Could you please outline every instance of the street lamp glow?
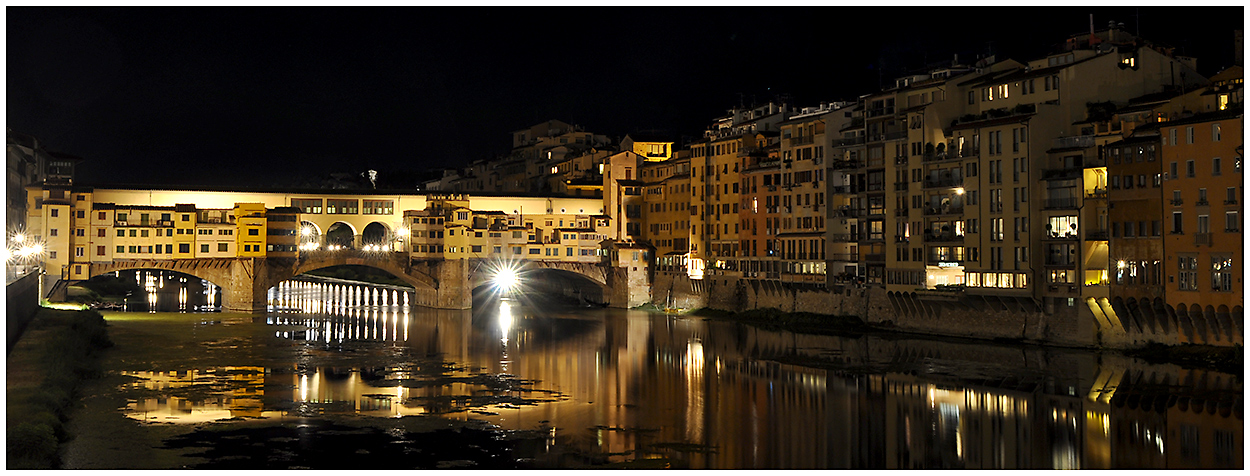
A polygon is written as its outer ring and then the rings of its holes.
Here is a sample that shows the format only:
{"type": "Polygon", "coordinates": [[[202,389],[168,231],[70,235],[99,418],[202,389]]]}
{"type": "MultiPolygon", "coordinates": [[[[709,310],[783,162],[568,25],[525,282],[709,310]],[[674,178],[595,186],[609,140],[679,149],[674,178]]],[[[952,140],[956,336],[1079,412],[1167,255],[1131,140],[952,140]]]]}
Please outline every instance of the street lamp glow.
{"type": "Polygon", "coordinates": [[[25,235],[21,233],[18,233],[13,236],[15,243],[21,243],[25,241],[25,235]]]}
{"type": "Polygon", "coordinates": [[[963,187],[959,187],[955,189],[954,192],[957,195],[962,195],[965,193],[965,189],[963,187]]]}
{"type": "Polygon", "coordinates": [[[409,231],[408,228],[401,228],[397,229],[396,234],[400,237],[405,237],[409,235],[409,231]]]}
{"type": "Polygon", "coordinates": [[[304,236],[311,236],[313,233],[312,227],[306,227],[302,228],[301,233],[304,236]]]}

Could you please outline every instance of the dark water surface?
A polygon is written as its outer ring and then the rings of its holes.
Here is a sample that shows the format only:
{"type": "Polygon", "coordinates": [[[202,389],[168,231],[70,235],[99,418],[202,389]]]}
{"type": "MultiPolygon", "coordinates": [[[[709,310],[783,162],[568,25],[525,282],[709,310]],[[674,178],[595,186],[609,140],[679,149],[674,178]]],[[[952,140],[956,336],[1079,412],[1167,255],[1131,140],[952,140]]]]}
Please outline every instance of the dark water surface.
{"type": "MultiPolygon", "coordinates": [[[[271,291],[272,310],[263,316],[210,313],[106,312],[115,346],[104,357],[110,376],[94,384],[71,427],[77,436],[65,454],[67,468],[516,468],[601,466],[703,468],[1239,468],[1243,465],[1242,384],[1238,376],[1149,364],[1117,354],[884,336],[822,336],[763,330],[736,323],[614,309],[571,308],[514,301],[488,301],[472,311],[444,311],[408,306],[399,288],[293,280],[271,291]]],[[[203,283],[167,278],[138,300],[162,310],[193,309],[208,304],[203,283]]]]}

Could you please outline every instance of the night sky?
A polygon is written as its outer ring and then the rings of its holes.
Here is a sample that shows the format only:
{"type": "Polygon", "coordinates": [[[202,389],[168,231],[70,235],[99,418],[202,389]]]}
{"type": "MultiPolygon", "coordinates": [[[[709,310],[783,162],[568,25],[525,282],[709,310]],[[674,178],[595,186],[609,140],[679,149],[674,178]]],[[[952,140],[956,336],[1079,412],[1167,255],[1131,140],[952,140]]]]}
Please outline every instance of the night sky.
{"type": "Polygon", "coordinates": [[[809,8],[498,8],[7,8],[7,127],[38,137],[48,149],[86,158],[78,171],[78,182],[240,186],[296,186],[338,172],[379,171],[382,184],[409,189],[429,167],[455,167],[508,152],[511,132],[554,118],[618,139],[629,132],[655,130],[679,139],[699,136],[712,119],[741,102],[764,102],[783,93],[798,107],[856,98],[907,72],[960,55],[962,60],[990,51],[1022,61],[1041,55],[1071,34],[1087,31],[1090,12],[1101,30],[1113,19],[1147,38],[1198,57],[1199,71],[1207,76],[1233,63],[1233,29],[1243,28],[1243,7],[1103,8],[997,8],[981,7],[809,8]]]}

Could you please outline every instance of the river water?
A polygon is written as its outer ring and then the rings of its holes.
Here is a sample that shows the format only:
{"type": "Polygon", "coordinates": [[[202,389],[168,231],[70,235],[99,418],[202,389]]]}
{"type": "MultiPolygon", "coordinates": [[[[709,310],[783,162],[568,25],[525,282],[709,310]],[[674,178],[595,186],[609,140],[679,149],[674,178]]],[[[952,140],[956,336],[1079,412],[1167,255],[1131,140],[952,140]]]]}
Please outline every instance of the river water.
{"type": "Polygon", "coordinates": [[[1241,468],[1243,463],[1242,383],[1239,376],[1147,363],[1118,354],[885,335],[831,336],[765,330],[739,323],[629,310],[567,307],[516,300],[488,300],[471,311],[436,310],[407,305],[408,294],[399,288],[310,279],[286,282],[270,292],[271,310],[262,317],[194,311],[220,305],[219,291],[197,279],[141,272],[136,277],[150,295],[132,297],[126,312],[106,312],[115,346],[103,358],[110,376],[90,387],[65,456],[68,468],[329,468],[352,464],[355,468],[464,467],[881,468],[1241,468]]]}

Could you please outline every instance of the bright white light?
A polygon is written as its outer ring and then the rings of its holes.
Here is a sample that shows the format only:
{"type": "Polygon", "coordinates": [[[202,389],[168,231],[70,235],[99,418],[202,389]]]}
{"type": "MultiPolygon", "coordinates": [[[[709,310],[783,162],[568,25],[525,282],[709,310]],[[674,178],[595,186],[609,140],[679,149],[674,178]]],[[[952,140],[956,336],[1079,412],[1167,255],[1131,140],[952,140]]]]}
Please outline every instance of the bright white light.
{"type": "Polygon", "coordinates": [[[513,323],[513,318],[511,313],[510,304],[505,301],[500,303],[500,318],[499,323],[501,331],[501,337],[506,345],[508,335],[513,323]]]}
{"type": "Polygon", "coordinates": [[[1119,261],[1118,261],[1117,265],[1119,269],[1123,269],[1127,267],[1127,265],[1126,261],[1122,260],[1121,260],[1119,261]]]}
{"type": "Polygon", "coordinates": [[[961,187],[954,189],[955,194],[959,195],[963,195],[965,193],[965,189],[961,187]]]}
{"type": "Polygon", "coordinates": [[[408,236],[409,232],[408,228],[399,228],[396,232],[398,236],[403,237],[408,236]]]}
{"type": "Polygon", "coordinates": [[[303,236],[310,236],[314,233],[312,227],[304,227],[301,232],[303,236]]]}
{"type": "Polygon", "coordinates": [[[18,234],[15,234],[13,240],[17,243],[21,243],[25,241],[25,235],[21,233],[16,233],[18,234]]]}
{"type": "Polygon", "coordinates": [[[496,288],[503,291],[510,291],[515,289],[519,284],[519,278],[515,269],[511,268],[503,268],[494,276],[493,281],[496,288]]]}

